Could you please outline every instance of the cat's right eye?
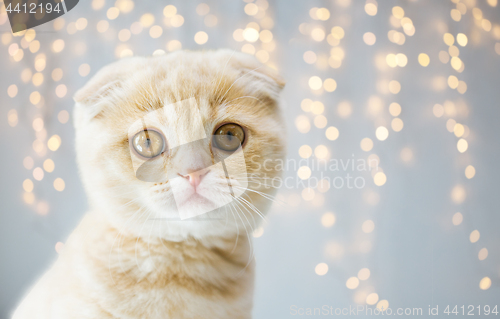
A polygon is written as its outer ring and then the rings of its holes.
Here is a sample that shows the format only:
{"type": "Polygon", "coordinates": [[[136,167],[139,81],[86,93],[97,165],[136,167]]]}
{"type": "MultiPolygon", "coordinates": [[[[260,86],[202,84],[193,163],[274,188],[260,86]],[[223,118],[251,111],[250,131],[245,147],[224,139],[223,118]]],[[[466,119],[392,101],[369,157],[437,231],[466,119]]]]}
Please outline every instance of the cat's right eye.
{"type": "Polygon", "coordinates": [[[161,133],[154,130],[144,130],[135,134],[131,142],[132,146],[137,153],[139,155],[145,158],[153,158],[163,153],[165,149],[165,141],[161,133]]]}

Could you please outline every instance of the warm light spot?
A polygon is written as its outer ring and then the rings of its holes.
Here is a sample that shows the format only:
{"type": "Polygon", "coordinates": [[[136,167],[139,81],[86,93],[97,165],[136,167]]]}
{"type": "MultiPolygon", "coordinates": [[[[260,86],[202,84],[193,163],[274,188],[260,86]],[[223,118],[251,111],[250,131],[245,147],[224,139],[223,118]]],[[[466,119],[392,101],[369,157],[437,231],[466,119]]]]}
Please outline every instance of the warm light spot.
{"type": "Polygon", "coordinates": [[[370,276],[370,270],[367,268],[363,268],[358,272],[358,276],[359,280],[367,280],[370,276]]]}
{"type": "Polygon", "coordinates": [[[412,161],[413,157],[413,152],[410,148],[406,147],[401,150],[400,155],[401,160],[405,162],[409,162],[412,161]]]}
{"type": "Polygon", "coordinates": [[[377,293],[372,293],[368,295],[366,299],[366,303],[369,305],[373,305],[377,303],[379,299],[379,297],[377,293]]]}
{"type": "Polygon", "coordinates": [[[393,116],[399,116],[401,112],[401,107],[399,103],[394,102],[389,105],[389,113],[393,116]]]}
{"type": "Polygon", "coordinates": [[[312,148],[308,145],[302,145],[299,149],[299,156],[303,158],[309,158],[312,154],[312,148]]]}
{"type": "Polygon", "coordinates": [[[44,79],[44,77],[42,73],[35,73],[32,78],[32,82],[34,86],[39,86],[43,83],[44,79]]]}
{"type": "Polygon", "coordinates": [[[341,118],[347,118],[351,115],[352,111],[350,103],[346,101],[341,101],[343,102],[340,102],[337,108],[338,113],[341,118]]]}
{"type": "Polygon", "coordinates": [[[207,33],[203,31],[200,31],[196,33],[194,39],[196,43],[200,45],[205,44],[208,40],[208,35],[207,33]]]}
{"type": "Polygon", "coordinates": [[[463,215],[459,212],[458,212],[453,215],[452,220],[453,225],[455,225],[456,226],[461,224],[463,220],[463,215]]]}
{"type": "Polygon", "coordinates": [[[331,126],[326,130],[325,134],[327,138],[327,139],[332,140],[336,140],[339,136],[339,130],[335,127],[331,126]]]}
{"type": "Polygon", "coordinates": [[[55,246],[55,251],[59,254],[61,253],[64,247],[64,244],[61,242],[57,242],[55,246]]]}
{"type": "Polygon", "coordinates": [[[445,33],[443,37],[443,40],[445,44],[449,46],[453,45],[455,40],[452,34],[448,33],[445,33]]]}
{"type": "Polygon", "coordinates": [[[300,115],[296,118],[295,123],[295,124],[299,132],[304,133],[305,133],[309,132],[310,128],[310,122],[308,118],[304,115],[300,115]]]}
{"type": "Polygon", "coordinates": [[[317,158],[322,159],[326,158],[328,155],[328,151],[327,147],[323,145],[320,145],[316,147],[314,153],[317,158]]]}
{"type": "Polygon", "coordinates": [[[44,175],[44,170],[43,172],[42,168],[38,167],[33,170],[33,176],[35,180],[40,181],[43,179],[44,175]]]}
{"type": "Polygon", "coordinates": [[[339,26],[336,26],[331,29],[331,33],[334,38],[339,39],[339,40],[344,38],[345,34],[345,32],[343,28],[339,26]]]}
{"type": "Polygon", "coordinates": [[[63,110],[58,113],[58,119],[60,123],[64,124],[68,122],[69,118],[69,113],[65,110],[63,110]]]}
{"type": "Polygon", "coordinates": [[[17,94],[18,93],[18,89],[16,85],[14,84],[13,84],[8,87],[7,92],[9,97],[14,98],[17,94]]]}
{"type": "Polygon", "coordinates": [[[88,75],[90,72],[90,65],[88,64],[81,64],[79,67],[78,71],[80,76],[84,77],[88,75]]]}
{"type": "Polygon", "coordinates": [[[118,17],[120,12],[118,8],[116,7],[112,7],[108,9],[106,15],[109,20],[113,20],[117,18],[118,17]]]}
{"type": "Polygon", "coordinates": [[[479,251],[478,255],[478,259],[482,261],[483,260],[485,260],[488,256],[488,252],[487,248],[483,248],[479,251]]]}
{"type": "Polygon", "coordinates": [[[43,164],[43,168],[46,169],[44,170],[50,173],[54,171],[55,167],[54,161],[50,159],[46,159],[43,164]]]}
{"type": "Polygon", "coordinates": [[[152,26],[155,20],[155,19],[154,15],[150,13],[147,13],[142,15],[139,21],[144,27],[148,27],[152,26]]]}
{"type": "Polygon", "coordinates": [[[178,50],[180,50],[182,47],[182,45],[180,41],[176,40],[172,40],[167,43],[167,50],[171,52],[178,50]]]}
{"type": "Polygon", "coordinates": [[[316,101],[311,104],[311,112],[315,114],[322,114],[324,110],[324,105],[323,103],[319,101],[316,101]]]}
{"type": "Polygon", "coordinates": [[[365,32],[363,36],[363,42],[364,40],[365,44],[370,45],[370,46],[375,44],[376,40],[376,36],[371,32],[365,32]]]}
{"type": "Polygon", "coordinates": [[[457,90],[460,94],[464,94],[467,90],[467,84],[463,81],[459,81],[458,88],[457,86],[457,90]]]}
{"type": "Polygon", "coordinates": [[[79,18],[76,22],[76,29],[79,30],[84,30],[87,26],[88,22],[87,19],[83,18],[79,18]]]}
{"type": "Polygon", "coordinates": [[[28,192],[28,193],[32,192],[34,188],[34,184],[33,183],[30,179],[25,179],[23,183],[23,187],[24,191],[28,192]]]}
{"type": "Polygon", "coordinates": [[[407,65],[408,60],[405,54],[399,53],[396,56],[397,65],[401,67],[403,67],[407,65]]]}
{"type": "Polygon", "coordinates": [[[440,117],[444,115],[444,108],[443,106],[439,104],[435,104],[433,108],[433,113],[435,116],[439,118],[440,117]]]}
{"type": "Polygon", "coordinates": [[[457,148],[460,153],[464,153],[468,148],[468,143],[465,139],[461,138],[457,143],[457,148]]]}
{"type": "Polygon", "coordinates": [[[448,77],[448,84],[450,88],[455,89],[458,87],[459,81],[457,77],[453,75],[452,75],[448,77]]]}
{"type": "Polygon", "coordinates": [[[31,170],[33,168],[34,164],[34,159],[33,161],[32,157],[28,156],[23,159],[23,165],[26,169],[31,170]]]}
{"type": "Polygon", "coordinates": [[[305,98],[307,99],[302,100],[301,105],[301,109],[305,112],[310,112],[312,108],[313,101],[311,99],[305,98]]]}
{"type": "Polygon", "coordinates": [[[385,174],[383,172],[379,172],[374,175],[374,181],[375,185],[380,186],[384,185],[385,184],[387,179],[385,174]]]}
{"type": "MultiPolygon", "coordinates": [[[[457,71],[461,69],[463,63],[462,62],[460,58],[456,57],[452,57],[451,60],[451,65],[453,69],[457,70],[457,71]]],[[[458,82],[456,86],[457,88],[458,86],[458,82]]],[[[450,86],[451,88],[451,85],[450,86]]]]}
{"type": "Polygon", "coordinates": [[[360,146],[362,150],[367,152],[370,151],[373,147],[373,141],[369,138],[363,138],[361,141],[360,146]]]}
{"type": "Polygon", "coordinates": [[[323,41],[325,37],[325,31],[321,28],[314,28],[311,33],[311,35],[312,39],[318,42],[323,41]]]}
{"type": "Polygon", "coordinates": [[[307,166],[303,166],[298,169],[297,174],[300,179],[304,180],[308,179],[311,175],[311,169],[307,166]]]}
{"type": "Polygon", "coordinates": [[[377,13],[377,5],[371,2],[369,2],[365,4],[365,11],[368,15],[373,16],[375,16],[377,13]]]}
{"type": "Polygon", "coordinates": [[[254,53],[255,55],[255,47],[251,44],[248,43],[244,45],[243,46],[241,50],[242,52],[253,55],[254,53]]]}
{"type": "Polygon", "coordinates": [[[403,121],[399,118],[394,118],[391,122],[391,128],[396,132],[398,132],[402,130],[404,126],[404,125],[403,121]]]}
{"type": "Polygon", "coordinates": [[[256,42],[259,38],[259,33],[256,29],[252,28],[247,28],[243,30],[243,34],[242,34],[244,39],[249,42],[256,42]]]}
{"type": "Polygon", "coordinates": [[[314,118],[314,124],[316,127],[321,129],[322,128],[326,127],[327,123],[327,118],[323,115],[319,115],[314,118]]]}
{"type": "Polygon", "coordinates": [[[346,282],[346,287],[349,289],[356,289],[359,285],[359,279],[356,277],[350,277],[346,282]]]}
{"type": "Polygon", "coordinates": [[[401,88],[400,82],[393,80],[389,82],[389,91],[393,94],[398,94],[400,92],[401,88]]]}
{"type": "Polygon", "coordinates": [[[456,124],[456,121],[453,119],[448,119],[446,125],[447,130],[450,132],[454,132],[454,128],[456,124]]]}
{"type": "Polygon", "coordinates": [[[38,202],[35,209],[37,214],[43,216],[47,215],[49,211],[49,207],[48,203],[44,201],[39,201],[41,202],[38,202]]]}
{"type": "Polygon", "coordinates": [[[451,194],[451,198],[456,204],[460,204],[461,203],[465,200],[466,194],[466,192],[463,186],[459,185],[456,185],[452,190],[451,194]]]}
{"type": "Polygon", "coordinates": [[[463,47],[467,45],[468,41],[468,39],[466,35],[462,33],[458,33],[457,36],[457,42],[460,46],[464,46],[463,47]]]}
{"type": "Polygon", "coordinates": [[[257,14],[259,9],[257,5],[253,3],[248,3],[244,8],[245,13],[250,16],[253,16],[257,14]]]}
{"type": "Polygon", "coordinates": [[[383,102],[381,98],[377,96],[373,95],[369,97],[368,102],[368,110],[371,115],[377,115],[382,111],[383,107],[383,102]]]}
{"type": "Polygon", "coordinates": [[[470,165],[468,165],[465,170],[465,174],[466,178],[471,179],[474,177],[476,172],[474,166],[470,165]]]}
{"type": "MultiPolygon", "coordinates": [[[[168,5],[164,7],[163,12],[164,16],[168,18],[170,18],[176,15],[177,11],[177,8],[173,5],[168,5]]],[[[197,6],[196,11],[199,15],[204,15],[208,13],[210,9],[209,9],[208,5],[204,3],[201,3],[197,6]]]]}
{"type": "Polygon", "coordinates": [[[455,136],[460,137],[464,134],[465,130],[464,125],[460,124],[461,123],[456,123],[454,127],[453,133],[454,131],[455,136]]]}
{"type": "Polygon", "coordinates": [[[63,76],[63,72],[62,69],[58,68],[57,68],[53,70],[51,74],[53,80],[56,82],[61,80],[63,76]]]}
{"type": "Polygon", "coordinates": [[[458,9],[452,9],[450,13],[451,18],[455,21],[457,21],[457,22],[461,20],[462,15],[458,9]]]}
{"type": "Polygon", "coordinates": [[[476,243],[480,238],[480,232],[477,230],[473,230],[475,231],[472,231],[469,238],[471,243],[476,243]]]}
{"type": "Polygon", "coordinates": [[[420,53],[418,57],[418,61],[421,66],[426,67],[429,65],[430,61],[430,59],[428,55],[424,53],[420,53]]]}
{"type": "MultiPolygon", "coordinates": [[[[259,35],[260,40],[264,43],[270,43],[272,41],[273,37],[273,35],[271,31],[267,30],[262,30],[259,35]]],[[[309,52],[311,52],[310,50],[309,52]]]]}
{"type": "Polygon", "coordinates": [[[178,14],[177,14],[171,18],[170,22],[172,26],[176,28],[182,26],[184,23],[184,17],[178,14]]]}
{"type": "Polygon", "coordinates": [[[306,201],[310,201],[314,199],[315,195],[315,191],[311,188],[305,188],[301,193],[302,198],[306,201]]]}
{"type": "Polygon", "coordinates": [[[374,222],[371,220],[366,220],[362,225],[362,231],[365,233],[370,233],[374,230],[375,226],[374,222]]]}
{"type": "Polygon", "coordinates": [[[37,118],[33,120],[32,126],[35,131],[38,132],[42,131],[44,127],[44,122],[42,118],[37,118]]]}
{"type": "Polygon", "coordinates": [[[335,224],[336,218],[334,214],[330,212],[329,212],[322,214],[321,221],[322,225],[327,228],[331,227],[335,224]]]}
{"type": "Polygon", "coordinates": [[[487,0],[487,2],[490,6],[495,7],[497,6],[498,0],[487,0]]]}
{"type": "Polygon", "coordinates": [[[25,202],[26,203],[30,205],[34,203],[35,199],[35,197],[33,193],[24,193],[23,195],[23,199],[25,202]]]}
{"type": "Polygon", "coordinates": [[[107,31],[109,28],[109,22],[106,20],[102,20],[98,22],[96,26],[97,30],[99,33],[103,33],[107,31]]]}
{"type": "Polygon", "coordinates": [[[389,132],[387,128],[383,126],[381,126],[377,128],[375,133],[378,140],[383,141],[387,139],[389,134],[389,132]]]}
{"type": "Polygon", "coordinates": [[[57,191],[62,192],[65,188],[65,184],[64,180],[60,178],[56,178],[53,184],[54,187],[57,191]]]}
{"type": "Polygon", "coordinates": [[[317,58],[316,54],[312,51],[306,51],[303,56],[304,61],[309,64],[314,64],[316,62],[317,58]]]}
{"type": "Polygon", "coordinates": [[[63,98],[67,93],[67,89],[66,85],[62,84],[61,84],[57,86],[55,91],[57,96],[60,98],[63,98]]]}
{"type": "Polygon", "coordinates": [[[486,290],[490,288],[491,286],[491,279],[489,277],[486,277],[482,278],[479,284],[480,289],[482,290],[486,290]]]}
{"type": "Polygon", "coordinates": [[[315,268],[315,273],[320,276],[321,276],[325,275],[328,271],[328,265],[325,263],[319,263],[315,268]]]}
{"type": "Polygon", "coordinates": [[[35,91],[31,93],[29,97],[30,102],[34,105],[37,105],[41,100],[41,96],[39,92],[37,91],[35,91]]]}
{"type": "Polygon", "coordinates": [[[387,65],[393,68],[395,68],[398,64],[397,58],[396,55],[391,53],[386,56],[386,59],[387,65]]]}
{"type": "Polygon", "coordinates": [[[163,33],[163,30],[161,26],[157,25],[150,27],[149,33],[150,37],[155,39],[160,37],[163,33]]]}
{"type": "Polygon", "coordinates": [[[309,80],[308,82],[309,86],[312,90],[319,90],[322,86],[323,84],[321,78],[320,78],[317,76],[312,76],[309,80]]]}
{"type": "Polygon", "coordinates": [[[381,311],[387,310],[389,306],[389,304],[387,300],[382,300],[378,302],[376,308],[381,311]]]}
{"type": "Polygon", "coordinates": [[[254,230],[252,234],[254,238],[258,238],[262,236],[264,234],[264,230],[263,227],[258,227],[258,228],[254,230]]]}
{"type": "Polygon", "coordinates": [[[48,147],[51,151],[55,151],[60,147],[61,143],[61,138],[57,135],[53,135],[48,141],[47,143],[48,147]]]}
{"type": "Polygon", "coordinates": [[[335,91],[337,87],[337,83],[334,79],[328,78],[323,82],[323,85],[325,89],[327,92],[331,92],[335,91]]]}
{"type": "Polygon", "coordinates": [[[326,21],[327,20],[330,18],[330,13],[328,9],[326,8],[320,8],[316,10],[316,16],[318,20],[326,21]]]}

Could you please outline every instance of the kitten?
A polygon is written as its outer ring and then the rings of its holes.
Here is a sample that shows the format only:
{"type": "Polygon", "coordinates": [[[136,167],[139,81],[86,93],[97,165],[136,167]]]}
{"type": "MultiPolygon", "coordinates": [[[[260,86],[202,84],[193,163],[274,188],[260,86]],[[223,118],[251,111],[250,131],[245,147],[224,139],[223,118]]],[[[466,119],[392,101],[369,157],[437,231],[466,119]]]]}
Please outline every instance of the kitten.
{"type": "Polygon", "coordinates": [[[103,68],[75,95],[75,118],[77,159],[81,177],[89,199],[90,210],[67,241],[55,264],[31,290],[14,313],[13,319],[125,318],[251,318],[254,272],[254,263],[250,234],[268,208],[273,189],[264,185],[265,180],[279,177],[280,172],[267,162],[283,159],[284,153],[284,126],[280,110],[279,93],[285,84],[275,71],[260,64],[251,56],[226,50],[205,52],[181,51],[158,57],[138,57],[123,59],[103,68]]]}

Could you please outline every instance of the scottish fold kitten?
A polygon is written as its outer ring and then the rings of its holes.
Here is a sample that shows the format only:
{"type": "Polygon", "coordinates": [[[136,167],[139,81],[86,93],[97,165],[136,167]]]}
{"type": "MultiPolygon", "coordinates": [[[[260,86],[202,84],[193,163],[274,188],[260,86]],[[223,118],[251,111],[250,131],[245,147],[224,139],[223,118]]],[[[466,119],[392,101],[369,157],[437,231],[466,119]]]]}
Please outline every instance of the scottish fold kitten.
{"type": "Polygon", "coordinates": [[[89,199],[90,209],[66,243],[56,262],[31,290],[14,313],[13,319],[128,318],[233,318],[251,318],[254,271],[250,234],[262,218],[269,206],[273,188],[264,186],[264,180],[280,176],[274,165],[264,166],[264,162],[280,160],[284,155],[284,127],[280,109],[279,95],[284,83],[274,70],[260,64],[251,56],[226,50],[205,52],[182,51],[158,57],[138,57],[121,60],[103,68],[74,97],[76,104],[74,112],[77,158],[81,177],[89,199]]]}

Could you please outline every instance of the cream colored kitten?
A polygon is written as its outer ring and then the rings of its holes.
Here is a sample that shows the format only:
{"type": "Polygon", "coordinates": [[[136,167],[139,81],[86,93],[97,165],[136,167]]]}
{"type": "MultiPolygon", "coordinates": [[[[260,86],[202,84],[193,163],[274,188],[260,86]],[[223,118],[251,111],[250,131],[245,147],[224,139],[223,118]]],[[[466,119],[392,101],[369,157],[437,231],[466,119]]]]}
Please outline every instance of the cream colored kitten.
{"type": "Polygon", "coordinates": [[[13,319],[128,318],[251,318],[254,272],[254,265],[249,234],[262,218],[270,203],[266,198],[273,190],[263,185],[265,179],[280,176],[271,164],[262,169],[265,160],[280,160],[284,155],[284,132],[279,103],[279,94],[284,84],[274,71],[260,64],[252,56],[225,50],[209,52],[178,52],[159,57],[123,59],[104,68],[83,88],[75,94],[75,120],[77,158],[81,175],[90,203],[90,210],[67,241],[55,264],[31,290],[14,313],[13,319]]]}

